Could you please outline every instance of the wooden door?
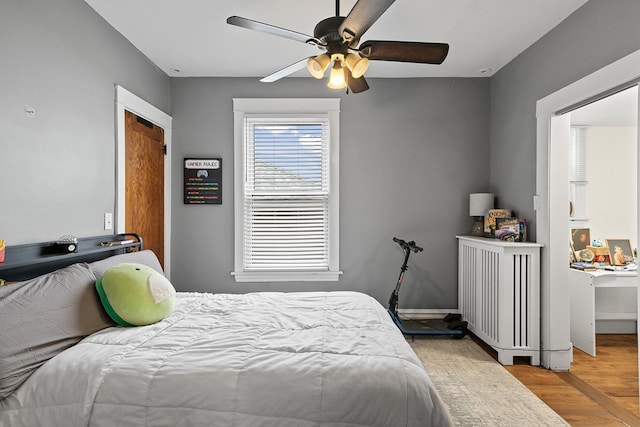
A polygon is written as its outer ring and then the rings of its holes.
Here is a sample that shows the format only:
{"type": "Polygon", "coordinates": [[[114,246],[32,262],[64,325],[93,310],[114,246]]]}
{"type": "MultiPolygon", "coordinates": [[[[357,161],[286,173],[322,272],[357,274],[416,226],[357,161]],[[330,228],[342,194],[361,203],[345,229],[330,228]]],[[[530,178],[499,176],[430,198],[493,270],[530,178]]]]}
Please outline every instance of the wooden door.
{"type": "Polygon", "coordinates": [[[138,233],[142,238],[145,249],[153,250],[164,267],[164,129],[125,110],[125,232],[138,233]]]}

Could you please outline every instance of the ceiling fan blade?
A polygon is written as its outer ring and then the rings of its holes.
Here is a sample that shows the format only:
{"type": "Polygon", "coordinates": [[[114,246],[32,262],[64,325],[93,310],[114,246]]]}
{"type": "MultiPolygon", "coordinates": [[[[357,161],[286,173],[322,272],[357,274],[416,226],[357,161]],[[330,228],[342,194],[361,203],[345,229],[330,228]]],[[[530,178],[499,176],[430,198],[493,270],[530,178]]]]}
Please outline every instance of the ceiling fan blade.
{"type": "Polygon", "coordinates": [[[369,87],[364,77],[364,76],[357,78],[353,78],[351,72],[347,67],[348,87],[354,94],[363,92],[369,89],[369,87]]]}
{"type": "Polygon", "coordinates": [[[358,0],[352,9],[339,27],[339,33],[345,41],[349,42],[360,39],[361,37],[380,16],[393,4],[395,0],[358,0]]]}
{"type": "Polygon", "coordinates": [[[305,58],[284,68],[270,75],[265,77],[260,80],[262,82],[274,82],[289,75],[306,67],[307,66],[307,62],[309,58],[305,58]]]}
{"type": "Polygon", "coordinates": [[[312,36],[294,31],[268,24],[253,20],[237,16],[232,16],[227,19],[226,23],[236,26],[248,29],[262,32],[278,36],[297,41],[317,45],[322,43],[312,36]]]}
{"type": "Polygon", "coordinates": [[[360,45],[359,50],[362,55],[372,60],[378,60],[419,63],[436,64],[441,64],[447,56],[449,49],[449,45],[444,43],[400,42],[402,41],[366,41],[360,45]]]}

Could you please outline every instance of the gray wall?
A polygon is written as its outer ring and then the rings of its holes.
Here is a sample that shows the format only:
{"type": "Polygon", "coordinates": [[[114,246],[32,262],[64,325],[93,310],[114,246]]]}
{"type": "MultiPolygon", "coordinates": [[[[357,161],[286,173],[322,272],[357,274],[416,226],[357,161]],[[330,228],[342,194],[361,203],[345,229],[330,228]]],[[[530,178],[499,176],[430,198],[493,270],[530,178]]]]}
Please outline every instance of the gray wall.
{"type": "Polygon", "coordinates": [[[103,234],[103,213],[115,211],[115,161],[114,84],[119,84],[173,116],[173,146],[172,279],[179,290],[226,292],[285,290],[353,289],[367,292],[385,303],[395,283],[403,255],[390,238],[394,236],[415,240],[426,249],[413,257],[401,297],[403,307],[452,308],[456,306],[456,244],[454,235],[468,231],[467,198],[470,192],[485,191],[488,183],[489,79],[462,79],[370,80],[372,89],[365,94],[344,96],[313,79],[290,79],[270,85],[251,79],[170,79],[80,0],[61,0],[53,2],[7,0],[0,5],[0,40],[0,55],[4,66],[0,68],[0,237],[10,245],[54,239],[68,233],[79,237],[103,234]],[[236,284],[230,276],[233,265],[233,160],[232,97],[325,97],[342,96],[341,139],[341,265],[344,275],[338,283],[236,284]],[[182,206],[182,157],[221,155],[224,168],[224,202],[222,206],[182,206]],[[25,104],[36,109],[36,118],[25,117],[25,104]]]}
{"type": "Polygon", "coordinates": [[[395,284],[404,255],[392,241],[393,236],[415,241],[426,248],[423,252],[413,255],[400,296],[402,308],[457,308],[457,249],[455,235],[469,232],[471,221],[468,214],[468,193],[487,190],[488,166],[489,79],[369,79],[371,90],[352,96],[327,89],[323,83],[311,78],[292,78],[272,84],[259,83],[256,79],[210,78],[172,78],[173,151],[172,236],[172,281],[179,289],[212,292],[351,290],[366,292],[385,304],[395,284]],[[232,97],[332,97],[341,96],[340,203],[340,267],[345,272],[338,283],[236,283],[230,275],[233,268],[233,122],[232,97]],[[191,156],[218,156],[223,158],[223,204],[219,206],[182,205],[182,159],[191,156]]]}
{"type": "Polygon", "coordinates": [[[262,84],[252,79],[169,79],[80,0],[37,1],[33,0],[4,0],[0,5],[0,83],[0,237],[12,244],[53,239],[67,233],[80,236],[102,234],[102,213],[114,211],[114,84],[120,84],[173,116],[173,159],[172,278],[180,290],[227,292],[278,290],[353,289],[367,292],[385,303],[397,276],[402,255],[391,240],[394,235],[418,241],[426,251],[413,256],[402,295],[404,307],[449,308],[456,306],[456,234],[468,232],[467,201],[469,192],[495,190],[500,204],[529,219],[533,235],[535,228],[532,198],[535,192],[535,101],[640,48],[640,3],[636,0],[592,0],[490,79],[371,79],[371,91],[357,95],[342,96],[341,137],[341,267],[345,273],[339,283],[275,284],[236,284],[229,274],[233,267],[232,97],[328,97],[337,95],[313,79],[289,79],[273,84],[262,84]],[[224,171],[224,202],[222,206],[184,206],[181,202],[181,163],[183,156],[222,156],[224,171]],[[25,118],[24,105],[36,108],[36,119],[25,118]]]}
{"type": "Polygon", "coordinates": [[[520,215],[530,219],[531,237],[535,238],[535,213],[533,206],[536,178],[536,101],[633,52],[640,49],[640,0],[591,0],[497,73],[491,79],[491,163],[490,182],[502,206],[518,211],[520,215]]]}
{"type": "Polygon", "coordinates": [[[57,239],[64,234],[72,234],[78,237],[111,234],[102,227],[104,212],[114,212],[115,198],[115,130],[114,113],[115,83],[119,84],[169,113],[170,79],[101,18],[82,0],[37,1],[33,0],[3,0],[0,4],[0,144],[0,239],[6,240],[8,245],[57,239]],[[25,117],[25,104],[36,109],[36,118],[25,117]]]}

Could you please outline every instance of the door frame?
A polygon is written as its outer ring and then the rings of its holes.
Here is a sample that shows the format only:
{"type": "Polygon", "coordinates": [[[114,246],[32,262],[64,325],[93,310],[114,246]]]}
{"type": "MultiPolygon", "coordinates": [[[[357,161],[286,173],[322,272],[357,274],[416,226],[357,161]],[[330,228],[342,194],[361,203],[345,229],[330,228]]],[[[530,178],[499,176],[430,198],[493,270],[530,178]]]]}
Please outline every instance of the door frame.
{"type": "Polygon", "coordinates": [[[121,86],[116,84],[116,98],[115,102],[116,116],[116,204],[115,227],[116,233],[125,233],[125,186],[125,109],[163,128],[164,132],[164,143],[166,147],[166,154],[164,164],[164,273],[170,279],[171,221],[171,159],[172,117],[162,111],[121,86]]]}
{"type": "MultiPolygon", "coordinates": [[[[566,284],[568,277],[567,269],[569,225],[567,180],[562,181],[567,174],[567,163],[562,160],[568,158],[568,144],[552,144],[552,140],[564,131],[554,124],[559,121],[558,112],[631,81],[640,79],[640,49],[571,84],[537,101],[536,108],[537,125],[536,182],[536,194],[533,199],[536,212],[536,242],[543,244],[541,263],[541,341],[542,347],[541,362],[545,367],[556,370],[569,370],[572,359],[569,318],[569,295],[566,284]]],[[[640,125],[637,138],[640,142],[640,125]]],[[[640,149],[638,162],[640,165],[640,149]]]]}

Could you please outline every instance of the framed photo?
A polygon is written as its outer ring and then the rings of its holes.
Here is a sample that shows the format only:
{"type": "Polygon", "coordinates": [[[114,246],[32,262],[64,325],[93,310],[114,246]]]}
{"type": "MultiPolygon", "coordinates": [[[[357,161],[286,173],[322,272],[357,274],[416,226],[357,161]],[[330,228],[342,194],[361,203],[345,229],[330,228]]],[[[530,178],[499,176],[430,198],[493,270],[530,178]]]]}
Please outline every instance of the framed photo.
{"type": "Polygon", "coordinates": [[[611,264],[617,266],[622,266],[634,261],[630,240],[626,239],[606,239],[606,243],[609,248],[610,258],[611,264]]]}
{"type": "Polygon", "coordinates": [[[575,252],[578,252],[582,250],[587,248],[587,246],[591,244],[590,233],[590,228],[579,228],[577,229],[571,229],[571,239],[573,246],[575,252]]]}
{"type": "Polygon", "coordinates": [[[571,228],[571,240],[569,240],[569,245],[571,248],[572,254],[576,261],[582,261],[591,262],[593,258],[590,251],[586,248],[591,244],[591,231],[587,228],[571,228]]]}
{"type": "Polygon", "coordinates": [[[569,254],[569,259],[570,263],[577,262],[578,260],[576,256],[576,254],[573,248],[573,245],[570,241],[569,254]]]}
{"type": "Polygon", "coordinates": [[[216,204],[222,204],[222,158],[184,158],[184,204],[193,205],[216,204]]]}

